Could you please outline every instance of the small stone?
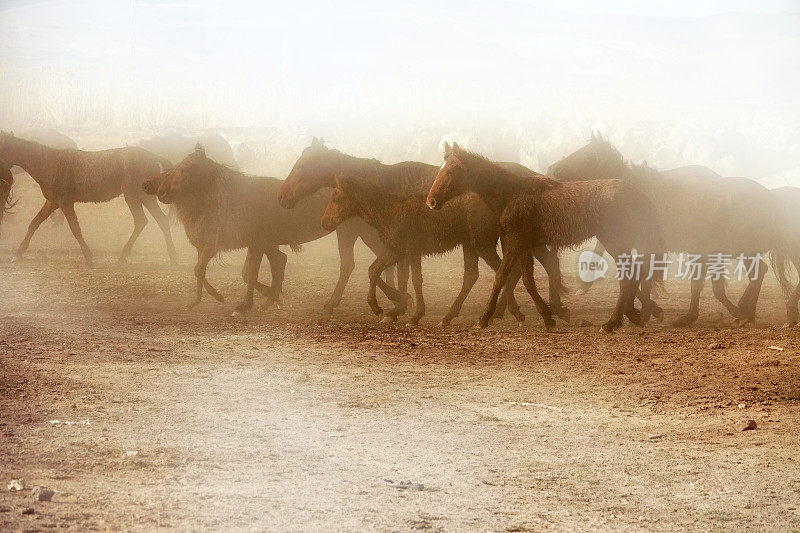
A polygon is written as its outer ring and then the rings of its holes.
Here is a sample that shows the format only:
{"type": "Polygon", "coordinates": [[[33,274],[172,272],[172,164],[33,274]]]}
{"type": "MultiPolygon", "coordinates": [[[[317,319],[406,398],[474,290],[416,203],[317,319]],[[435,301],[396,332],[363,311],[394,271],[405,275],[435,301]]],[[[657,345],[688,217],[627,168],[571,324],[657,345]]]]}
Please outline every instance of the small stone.
{"type": "Polygon", "coordinates": [[[51,501],[52,498],[55,492],[54,490],[48,487],[44,486],[36,486],[32,489],[31,494],[32,498],[37,501],[51,501]]]}
{"type": "Polygon", "coordinates": [[[19,512],[23,515],[32,515],[36,512],[35,511],[33,507],[28,507],[23,509],[19,512]]]}
{"type": "Polygon", "coordinates": [[[9,483],[8,488],[9,491],[20,491],[24,489],[25,488],[24,484],[24,480],[20,478],[21,479],[14,479],[9,483]]]}
{"type": "Polygon", "coordinates": [[[126,456],[129,457],[137,457],[139,454],[138,450],[129,450],[127,451],[126,452],[126,456]]]}
{"type": "Polygon", "coordinates": [[[742,409],[746,408],[746,404],[744,403],[739,403],[737,407],[740,409],[742,409]]]}
{"type": "Polygon", "coordinates": [[[754,420],[750,419],[741,424],[740,427],[741,427],[741,431],[748,431],[757,429],[757,424],[754,420]]]}
{"type": "Polygon", "coordinates": [[[718,343],[713,343],[708,346],[708,349],[715,350],[720,349],[724,349],[725,347],[725,345],[721,343],[717,342],[718,343]]]}
{"type": "Polygon", "coordinates": [[[658,433],[660,434],[652,434],[647,438],[650,440],[656,440],[660,439],[664,437],[664,434],[662,433],[658,433]]]}

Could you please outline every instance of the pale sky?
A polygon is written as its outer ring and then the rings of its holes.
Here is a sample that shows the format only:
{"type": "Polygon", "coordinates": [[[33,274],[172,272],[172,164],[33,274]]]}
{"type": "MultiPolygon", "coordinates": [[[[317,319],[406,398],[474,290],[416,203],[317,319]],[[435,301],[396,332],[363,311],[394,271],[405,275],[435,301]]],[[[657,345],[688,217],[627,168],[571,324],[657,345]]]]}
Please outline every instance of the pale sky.
{"type": "Polygon", "coordinates": [[[800,108],[800,1],[700,1],[644,2],[615,0],[602,2],[480,1],[340,2],[120,2],[80,1],[2,1],[0,12],[0,66],[3,70],[0,122],[77,122],[90,119],[108,126],[185,125],[212,127],[292,122],[384,120],[456,120],[460,117],[504,123],[542,113],[635,116],[647,120],[674,116],[725,117],[758,113],[797,113],[800,108]]]}

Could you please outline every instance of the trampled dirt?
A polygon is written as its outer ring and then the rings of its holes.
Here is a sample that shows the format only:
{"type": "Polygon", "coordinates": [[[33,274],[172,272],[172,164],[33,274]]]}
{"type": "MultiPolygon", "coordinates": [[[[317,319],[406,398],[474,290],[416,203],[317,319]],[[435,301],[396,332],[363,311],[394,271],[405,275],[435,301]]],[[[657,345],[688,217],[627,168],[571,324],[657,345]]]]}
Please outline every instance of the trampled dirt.
{"type": "MultiPolygon", "coordinates": [[[[206,297],[200,307],[186,311],[193,287],[191,250],[183,243],[181,268],[168,268],[156,225],[149,225],[127,267],[113,264],[130,223],[117,204],[79,207],[78,214],[100,213],[84,222],[84,234],[97,253],[98,267],[87,270],[66,227],[43,226],[23,263],[7,262],[35,203],[3,228],[0,250],[0,525],[3,531],[94,530],[447,531],[634,530],[800,530],[800,341],[797,329],[781,329],[784,305],[771,273],[763,293],[756,326],[736,330],[706,290],[698,326],[679,330],[658,322],[643,329],[628,325],[612,336],[596,331],[613,305],[614,283],[601,282],[586,296],[569,298],[574,321],[546,334],[527,296],[518,291],[529,321],[522,329],[509,319],[482,331],[472,327],[488,292],[490,277],[485,269],[460,318],[445,332],[435,326],[460,285],[459,255],[425,262],[428,315],[419,327],[377,324],[365,304],[367,252],[363,250],[342,306],[331,318],[319,313],[338,272],[330,239],[290,256],[283,309],[258,310],[243,318],[229,317],[242,292],[239,253],[210,268],[210,277],[228,299],[221,305],[206,297]],[[17,478],[56,490],[52,502],[33,502],[29,490],[8,492],[5,485],[17,478]],[[383,479],[424,483],[424,491],[401,490],[385,484],[383,479]],[[757,422],[756,430],[740,431],[748,418],[757,422]]],[[[670,281],[663,305],[670,320],[688,303],[688,285],[670,281]]]]}

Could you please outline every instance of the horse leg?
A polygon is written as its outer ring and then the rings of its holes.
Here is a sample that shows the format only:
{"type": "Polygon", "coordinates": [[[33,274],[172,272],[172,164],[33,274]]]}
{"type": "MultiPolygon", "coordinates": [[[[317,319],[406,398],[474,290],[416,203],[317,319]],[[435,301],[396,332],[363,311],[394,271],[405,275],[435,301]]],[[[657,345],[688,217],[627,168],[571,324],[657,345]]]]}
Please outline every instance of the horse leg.
{"type": "Polygon", "coordinates": [[[494,314],[497,306],[497,301],[501,291],[505,287],[511,272],[518,261],[520,253],[517,251],[516,246],[503,246],[504,253],[501,262],[495,274],[495,278],[491,294],[485,308],[484,312],[479,319],[478,325],[483,328],[487,327],[491,318],[494,314]]]}
{"type": "Polygon", "coordinates": [[[73,204],[71,203],[61,204],[61,208],[66,218],[70,229],[80,246],[88,266],[92,266],[92,254],[87,244],[83,238],[82,233],[73,204]]]}
{"type": "Polygon", "coordinates": [[[122,250],[121,254],[118,260],[118,264],[125,264],[134,244],[136,240],[147,224],[147,218],[144,212],[141,199],[132,195],[124,194],[124,199],[130,210],[134,220],[134,228],[132,233],[122,250]]]}
{"type": "Polygon", "coordinates": [[[367,299],[368,304],[375,315],[380,317],[384,314],[382,309],[378,303],[377,298],[376,288],[382,284],[381,288],[388,297],[394,301],[399,301],[400,294],[394,289],[390,287],[381,279],[381,275],[384,270],[397,261],[396,255],[386,248],[373,262],[370,266],[368,270],[370,284],[367,299]]]}
{"type": "Polygon", "coordinates": [[[728,311],[735,319],[741,318],[740,309],[729,300],[726,293],[726,280],[722,278],[712,280],[711,284],[713,293],[715,297],[728,311]]]}
{"type": "MultiPolygon", "coordinates": [[[[557,251],[551,250],[545,246],[540,246],[533,249],[533,255],[542,265],[548,276],[548,287],[550,307],[554,314],[565,321],[569,321],[570,317],[570,310],[561,303],[561,293],[563,288],[560,267],[560,260],[557,251]]],[[[598,246],[603,246],[598,243],[598,246]]]]}
{"type": "MultiPolygon", "coordinates": [[[[587,293],[590,289],[593,283],[594,282],[581,282],[580,286],[576,292],[576,295],[583,295],[587,293]]],[[[596,244],[594,249],[594,253],[600,257],[603,257],[606,252],[605,246],[598,240],[596,244]]]]}
{"type": "Polygon", "coordinates": [[[244,301],[236,307],[231,316],[242,316],[253,307],[253,296],[263,255],[263,251],[254,249],[253,247],[248,247],[247,253],[242,272],[242,276],[247,288],[244,301]]]}
{"type": "Polygon", "coordinates": [[[19,260],[28,248],[33,235],[38,228],[52,213],[58,209],[58,205],[50,200],[46,200],[43,206],[30,222],[26,235],[18,247],[12,260],[13,261],[19,260]]]}
{"type": "MultiPolygon", "coordinates": [[[[426,309],[424,299],[422,287],[423,283],[421,264],[421,256],[417,255],[412,258],[408,261],[411,271],[412,280],[415,292],[415,311],[409,322],[409,325],[417,325],[419,321],[425,314],[426,309]]],[[[474,260],[477,268],[477,256],[474,260]]]]}
{"type": "Polygon", "coordinates": [[[163,212],[158,204],[156,197],[147,195],[142,200],[142,202],[158,225],[164,236],[171,265],[178,265],[177,254],[171,234],[170,224],[167,215],[163,212]]]}
{"type": "Polygon", "coordinates": [[[529,252],[524,252],[520,258],[521,273],[524,286],[532,298],[537,309],[544,321],[546,330],[551,331],[555,324],[550,307],[542,298],[536,287],[533,269],[533,255],[529,252]]]}
{"type": "Polygon", "coordinates": [[[194,271],[196,279],[196,293],[195,300],[189,304],[188,309],[192,308],[201,302],[203,288],[205,288],[209,294],[219,302],[225,301],[221,294],[207,281],[206,276],[207,265],[215,254],[210,250],[206,249],[198,249],[198,256],[194,271]]]}
{"type": "Polygon", "coordinates": [[[287,255],[281,251],[277,246],[266,251],[266,254],[270,264],[271,276],[271,286],[269,286],[256,282],[256,287],[262,295],[269,299],[262,307],[262,309],[269,307],[273,303],[277,303],[280,307],[280,296],[285,275],[285,270],[288,259],[287,255]]]}
{"type": "Polygon", "coordinates": [[[705,262],[702,265],[700,274],[698,279],[691,280],[691,297],[689,309],[686,314],[680,317],[672,323],[674,324],[672,325],[681,327],[692,325],[697,320],[699,313],[699,304],[700,294],[703,288],[706,272],[706,267],[705,262]]]}
{"type": "Polygon", "coordinates": [[[354,247],[355,243],[358,238],[358,234],[350,229],[337,229],[336,233],[340,262],[339,278],[333,292],[328,301],[323,307],[323,311],[327,314],[331,314],[336,307],[340,304],[344,290],[353,271],[355,266],[354,255],[354,247]]]}
{"type": "MultiPolygon", "coordinates": [[[[786,303],[787,319],[787,326],[795,326],[798,322],[798,305],[800,302],[800,279],[798,279],[798,282],[795,288],[791,293],[787,295],[786,303]]],[[[800,256],[792,256],[791,260],[800,278],[800,276],[800,256]]]]}
{"type": "Polygon", "coordinates": [[[754,321],[756,312],[757,304],[763,280],[768,270],[768,265],[753,253],[751,261],[751,266],[754,261],[759,261],[757,268],[757,278],[751,279],[738,303],[738,308],[740,315],[735,322],[741,326],[754,321]]]}
{"type": "MultiPolygon", "coordinates": [[[[639,275],[633,278],[625,278],[619,280],[619,292],[615,307],[609,320],[601,326],[601,332],[611,333],[623,325],[623,316],[627,316],[635,325],[642,325],[641,316],[638,310],[635,309],[634,304],[636,296],[640,283],[639,275]]],[[[620,257],[619,250],[631,250],[630,246],[606,246],[606,250],[615,258],[620,257]]]]}
{"type": "Polygon", "coordinates": [[[448,327],[453,318],[459,315],[460,311],[465,300],[479,277],[478,259],[478,255],[472,246],[466,244],[462,246],[464,270],[462,281],[462,287],[458,295],[447,313],[442,319],[439,325],[442,327],[448,327]]]}
{"type": "MultiPolygon", "coordinates": [[[[373,253],[377,256],[385,249],[385,245],[375,230],[370,227],[370,231],[361,233],[361,239],[373,253]]],[[[398,265],[397,272],[397,289],[404,294],[407,292],[408,273],[408,268],[406,264],[404,274],[401,274],[401,265],[398,265]]],[[[385,270],[384,274],[387,284],[395,289],[395,269],[393,265],[385,270]]]]}
{"type": "MultiPolygon", "coordinates": [[[[514,265],[511,272],[508,277],[505,285],[499,297],[496,309],[492,319],[502,319],[506,309],[513,315],[521,326],[524,322],[526,317],[522,313],[514,294],[515,289],[521,278],[521,272],[518,265],[514,265]]],[[[496,272],[499,267],[501,260],[495,249],[491,249],[484,253],[483,257],[492,269],[496,272]]]]}

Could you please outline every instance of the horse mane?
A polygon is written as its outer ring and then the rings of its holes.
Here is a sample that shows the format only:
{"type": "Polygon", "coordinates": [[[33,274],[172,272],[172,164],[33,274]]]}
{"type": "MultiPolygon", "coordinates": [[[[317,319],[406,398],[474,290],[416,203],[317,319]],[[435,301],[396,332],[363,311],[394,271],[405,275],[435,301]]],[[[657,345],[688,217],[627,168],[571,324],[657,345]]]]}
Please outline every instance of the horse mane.
{"type": "Polygon", "coordinates": [[[518,185],[526,185],[534,190],[545,189],[550,189],[560,187],[561,183],[538,173],[534,176],[520,176],[503,168],[495,162],[480,154],[457,147],[454,149],[453,153],[462,163],[473,171],[483,175],[488,175],[494,178],[503,178],[518,185]]]}

